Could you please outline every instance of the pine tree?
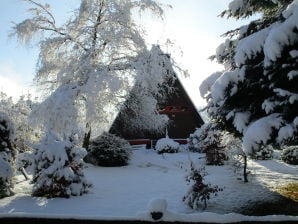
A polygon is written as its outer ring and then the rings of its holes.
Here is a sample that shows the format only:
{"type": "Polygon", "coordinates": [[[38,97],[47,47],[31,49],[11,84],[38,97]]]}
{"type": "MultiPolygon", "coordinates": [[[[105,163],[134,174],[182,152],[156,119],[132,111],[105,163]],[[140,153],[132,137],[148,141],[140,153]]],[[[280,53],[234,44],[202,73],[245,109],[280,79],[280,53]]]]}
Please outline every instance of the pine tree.
{"type": "Polygon", "coordinates": [[[243,139],[243,145],[245,152],[252,155],[258,152],[264,145],[273,144],[294,144],[298,131],[298,89],[296,84],[298,80],[298,53],[297,49],[298,45],[298,0],[268,0],[264,1],[250,0],[234,0],[229,4],[229,8],[220,15],[238,19],[247,17],[260,12],[260,18],[251,22],[247,25],[226,33],[227,40],[217,48],[217,54],[212,57],[225,66],[225,71],[219,73],[215,79],[206,80],[203,84],[201,93],[208,101],[208,112],[212,119],[217,122],[222,129],[226,130],[243,139]]]}

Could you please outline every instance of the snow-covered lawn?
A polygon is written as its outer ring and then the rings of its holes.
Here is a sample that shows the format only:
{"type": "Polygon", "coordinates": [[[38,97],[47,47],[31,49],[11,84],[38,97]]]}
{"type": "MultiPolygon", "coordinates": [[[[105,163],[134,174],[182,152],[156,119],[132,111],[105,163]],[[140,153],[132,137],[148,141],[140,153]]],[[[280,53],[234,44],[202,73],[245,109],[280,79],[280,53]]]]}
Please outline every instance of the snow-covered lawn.
{"type": "Polygon", "coordinates": [[[289,182],[298,182],[298,166],[289,165],[277,160],[265,161],[249,161],[250,174],[248,183],[244,183],[233,171],[232,165],[218,166],[206,166],[206,170],[210,174],[205,177],[205,181],[225,189],[216,197],[212,197],[206,210],[193,211],[182,202],[182,198],[190,186],[186,185],[185,177],[190,167],[190,159],[197,165],[204,164],[203,154],[185,152],[159,155],[154,150],[138,149],[133,151],[132,159],[129,166],[108,168],[92,166],[88,164],[85,173],[88,179],[94,184],[90,193],[79,197],[72,197],[68,199],[60,198],[51,199],[30,197],[30,184],[21,175],[17,177],[18,181],[15,188],[16,195],[0,200],[0,217],[24,216],[29,217],[69,217],[101,219],[105,218],[114,219],[133,219],[150,220],[148,213],[148,202],[155,198],[165,199],[168,205],[164,220],[170,220],[227,222],[245,220],[298,220],[298,216],[282,216],[250,217],[237,214],[242,212],[246,207],[251,205],[255,202],[275,200],[278,196],[273,190],[280,185],[289,182]]]}

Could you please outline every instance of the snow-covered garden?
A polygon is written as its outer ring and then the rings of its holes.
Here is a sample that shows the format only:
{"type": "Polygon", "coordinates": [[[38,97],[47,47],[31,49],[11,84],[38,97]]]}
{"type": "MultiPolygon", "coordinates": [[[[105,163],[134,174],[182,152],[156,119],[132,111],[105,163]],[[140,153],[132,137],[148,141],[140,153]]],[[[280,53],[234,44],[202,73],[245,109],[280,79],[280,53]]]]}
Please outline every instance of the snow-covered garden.
{"type": "MultiPolygon", "coordinates": [[[[292,211],[287,211],[282,205],[278,211],[266,211],[266,207],[261,209],[259,214],[272,216],[255,217],[240,215],[245,214],[253,215],[249,210],[257,203],[277,203],[282,198],[275,190],[282,184],[297,181],[298,166],[289,165],[279,160],[259,161],[249,161],[249,183],[244,183],[240,175],[235,174],[233,165],[215,166],[206,166],[206,170],[209,174],[205,177],[206,181],[222,187],[223,191],[214,196],[208,201],[207,208],[203,211],[203,202],[197,211],[191,209],[181,200],[191,186],[186,183],[185,178],[190,170],[190,159],[198,166],[204,166],[204,155],[184,150],[178,153],[168,154],[158,154],[155,150],[142,148],[133,150],[130,165],[122,167],[97,167],[86,163],[85,176],[93,185],[89,193],[78,197],[52,199],[41,197],[31,197],[32,185],[21,174],[17,175],[17,183],[14,189],[15,195],[0,200],[0,217],[33,217],[93,219],[126,220],[151,220],[149,202],[155,199],[164,199],[167,203],[166,213],[162,220],[173,221],[230,222],[257,220],[297,220],[297,208],[292,207],[292,211]],[[281,214],[291,213],[286,215],[281,214]]],[[[288,208],[294,205],[293,201],[288,208]]]]}
{"type": "Polygon", "coordinates": [[[21,97],[17,102],[1,92],[0,99],[0,218],[15,218],[19,217],[112,220],[174,221],[189,222],[214,222],[225,223],[245,221],[298,221],[298,90],[296,84],[298,80],[298,0],[272,0],[266,1],[248,0],[233,0],[220,16],[239,19],[258,14],[258,19],[225,34],[226,39],[211,58],[224,66],[224,70],[211,75],[200,85],[200,94],[208,102],[204,109],[208,115],[208,121],[189,136],[187,145],[180,145],[168,136],[157,140],[155,148],[147,149],[141,145],[132,147],[127,140],[108,132],[116,113],[123,108],[128,109],[126,114],[122,114],[124,131],[163,133],[171,119],[158,111],[158,102],[164,102],[167,94],[175,92],[173,85],[177,77],[188,74],[174,60],[168,51],[171,41],[159,45],[147,46],[143,31],[133,15],[137,12],[149,12],[162,19],[165,6],[151,0],[82,0],[80,6],[64,24],[57,23],[49,5],[30,0],[25,0],[30,6],[30,18],[14,25],[12,35],[25,44],[37,43],[40,49],[35,79],[44,94],[38,101],[32,100],[31,96],[21,97]]]}

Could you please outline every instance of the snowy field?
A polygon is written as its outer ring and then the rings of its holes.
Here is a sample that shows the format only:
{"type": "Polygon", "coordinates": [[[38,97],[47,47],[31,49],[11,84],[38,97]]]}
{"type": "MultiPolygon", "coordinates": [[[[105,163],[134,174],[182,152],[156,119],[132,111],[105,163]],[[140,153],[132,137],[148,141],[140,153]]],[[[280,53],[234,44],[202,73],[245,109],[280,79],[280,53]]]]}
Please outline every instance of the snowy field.
{"type": "Polygon", "coordinates": [[[111,168],[97,167],[87,164],[85,171],[88,180],[92,181],[93,187],[90,193],[79,197],[72,197],[68,199],[60,198],[51,199],[30,197],[31,185],[20,174],[17,178],[18,182],[15,188],[16,195],[9,197],[0,200],[0,217],[49,217],[102,219],[129,220],[151,220],[148,204],[153,199],[165,199],[167,203],[167,210],[164,214],[163,220],[172,221],[230,222],[260,220],[258,221],[298,220],[298,215],[289,216],[278,213],[260,217],[254,216],[245,216],[240,214],[253,203],[271,201],[276,200],[279,196],[273,190],[282,184],[298,181],[298,166],[289,165],[277,160],[263,161],[249,161],[249,183],[245,183],[233,172],[234,168],[230,165],[220,166],[206,166],[207,174],[205,181],[225,189],[217,197],[213,197],[208,202],[208,206],[206,210],[193,211],[182,202],[182,198],[190,187],[185,181],[185,177],[188,173],[191,159],[198,166],[204,164],[203,154],[185,152],[159,155],[153,150],[135,149],[129,166],[111,168]]]}

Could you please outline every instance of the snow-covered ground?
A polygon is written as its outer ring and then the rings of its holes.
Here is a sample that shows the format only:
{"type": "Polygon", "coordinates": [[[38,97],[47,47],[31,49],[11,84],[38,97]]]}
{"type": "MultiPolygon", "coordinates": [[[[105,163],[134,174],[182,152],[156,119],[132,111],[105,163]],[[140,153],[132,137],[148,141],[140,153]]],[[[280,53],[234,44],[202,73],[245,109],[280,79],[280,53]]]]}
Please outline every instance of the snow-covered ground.
{"type": "Polygon", "coordinates": [[[260,217],[237,215],[255,202],[263,202],[275,200],[279,195],[273,191],[276,187],[287,182],[298,182],[298,166],[289,165],[277,160],[263,161],[249,161],[249,168],[251,172],[248,183],[244,183],[233,171],[232,165],[218,166],[206,166],[207,174],[205,181],[225,189],[216,197],[212,197],[206,210],[193,211],[181,201],[190,186],[186,185],[185,179],[190,167],[190,159],[198,166],[204,164],[203,154],[193,153],[185,151],[179,153],[158,155],[155,150],[135,149],[129,166],[121,167],[95,167],[89,164],[85,170],[86,178],[94,184],[90,193],[79,197],[72,197],[68,199],[60,198],[51,199],[30,197],[31,185],[21,175],[17,177],[18,182],[15,188],[16,195],[9,197],[0,200],[0,217],[62,217],[100,219],[133,219],[150,220],[148,204],[152,199],[165,199],[167,203],[167,209],[162,220],[174,221],[200,221],[223,222],[261,220],[298,220],[298,216],[273,215],[260,217]]]}

